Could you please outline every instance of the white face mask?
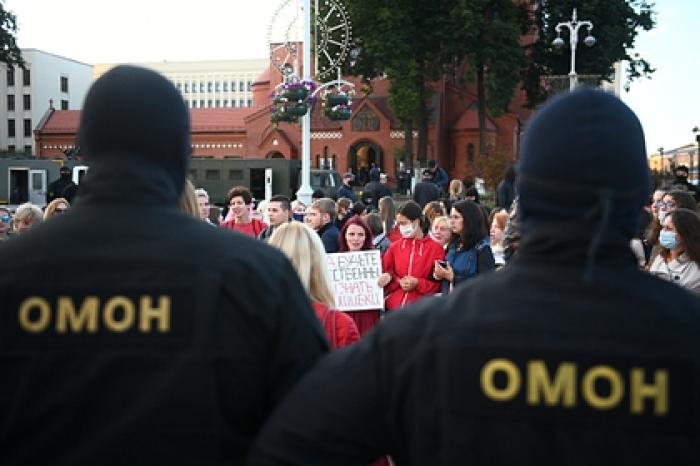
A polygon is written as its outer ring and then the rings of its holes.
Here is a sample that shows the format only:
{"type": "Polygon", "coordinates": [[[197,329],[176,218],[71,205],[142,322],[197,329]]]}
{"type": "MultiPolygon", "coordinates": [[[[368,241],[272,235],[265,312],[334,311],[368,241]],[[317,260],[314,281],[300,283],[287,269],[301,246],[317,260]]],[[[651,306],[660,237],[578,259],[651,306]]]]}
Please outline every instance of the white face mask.
{"type": "Polygon", "coordinates": [[[412,224],[408,224],[410,225],[400,225],[399,228],[401,235],[405,238],[409,238],[413,237],[415,233],[415,229],[412,224]]]}

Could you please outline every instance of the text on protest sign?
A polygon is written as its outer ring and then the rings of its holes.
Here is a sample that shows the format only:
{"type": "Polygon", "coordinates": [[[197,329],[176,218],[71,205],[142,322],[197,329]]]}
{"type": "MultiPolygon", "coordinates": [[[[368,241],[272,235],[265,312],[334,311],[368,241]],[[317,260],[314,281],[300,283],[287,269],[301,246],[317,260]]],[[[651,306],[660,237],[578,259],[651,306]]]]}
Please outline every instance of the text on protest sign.
{"type": "Polygon", "coordinates": [[[336,306],[339,310],[352,311],[378,309],[383,309],[384,303],[384,296],[383,289],[378,286],[377,282],[381,273],[381,258],[379,250],[369,250],[353,252],[335,253],[326,255],[330,278],[332,284],[336,306]]]}

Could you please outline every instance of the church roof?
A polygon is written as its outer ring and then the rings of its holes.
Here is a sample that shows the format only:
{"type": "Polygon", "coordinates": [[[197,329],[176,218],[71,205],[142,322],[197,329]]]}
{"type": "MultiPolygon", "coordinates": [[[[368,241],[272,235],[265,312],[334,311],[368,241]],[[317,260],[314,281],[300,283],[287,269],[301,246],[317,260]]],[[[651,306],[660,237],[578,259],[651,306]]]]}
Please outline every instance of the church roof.
{"type": "MultiPolygon", "coordinates": [[[[451,128],[453,131],[464,130],[479,130],[478,108],[476,103],[474,102],[466,109],[451,128]]],[[[487,131],[497,132],[497,127],[492,119],[487,115],[486,121],[487,131]]]]}
{"type": "Polygon", "coordinates": [[[79,126],[81,111],[79,110],[59,110],[57,111],[53,111],[43,126],[38,129],[44,133],[59,134],[72,134],[76,133],[79,126]]]}
{"type": "MultiPolygon", "coordinates": [[[[245,117],[255,112],[258,109],[243,107],[245,108],[197,108],[189,109],[191,129],[192,132],[214,132],[237,131],[246,131],[244,120],[245,117]]],[[[79,127],[81,110],[57,110],[53,111],[39,131],[46,134],[76,134],[79,127]]]]}

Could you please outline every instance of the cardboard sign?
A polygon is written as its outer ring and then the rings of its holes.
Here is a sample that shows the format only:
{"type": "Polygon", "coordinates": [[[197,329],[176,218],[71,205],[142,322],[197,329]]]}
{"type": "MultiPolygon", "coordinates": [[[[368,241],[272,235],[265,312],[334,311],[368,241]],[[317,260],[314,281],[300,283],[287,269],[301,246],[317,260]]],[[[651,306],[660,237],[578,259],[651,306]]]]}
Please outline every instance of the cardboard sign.
{"type": "Polygon", "coordinates": [[[354,252],[334,253],[326,255],[330,281],[334,292],[336,308],[345,311],[353,311],[377,309],[384,309],[384,296],[383,289],[378,286],[377,282],[382,272],[380,251],[376,250],[354,252]]]}

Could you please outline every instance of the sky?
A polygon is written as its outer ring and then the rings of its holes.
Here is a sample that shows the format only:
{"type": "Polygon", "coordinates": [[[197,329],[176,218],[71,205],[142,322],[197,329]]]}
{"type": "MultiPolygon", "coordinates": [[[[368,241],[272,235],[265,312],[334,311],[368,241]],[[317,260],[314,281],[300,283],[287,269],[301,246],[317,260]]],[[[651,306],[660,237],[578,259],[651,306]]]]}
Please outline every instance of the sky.
{"type": "MultiPolygon", "coordinates": [[[[298,0],[118,0],[4,0],[5,7],[16,14],[19,22],[18,43],[21,48],[35,48],[91,64],[101,63],[262,58],[267,56],[268,29],[272,23],[274,32],[290,18],[285,14],[298,0]]],[[[695,141],[692,127],[700,125],[700,0],[656,0],[657,26],[653,31],[639,33],[634,51],[649,61],[657,70],[651,79],[633,81],[630,92],[622,92],[621,97],[639,116],[646,134],[648,154],[662,147],[667,150],[695,141]]]]}

